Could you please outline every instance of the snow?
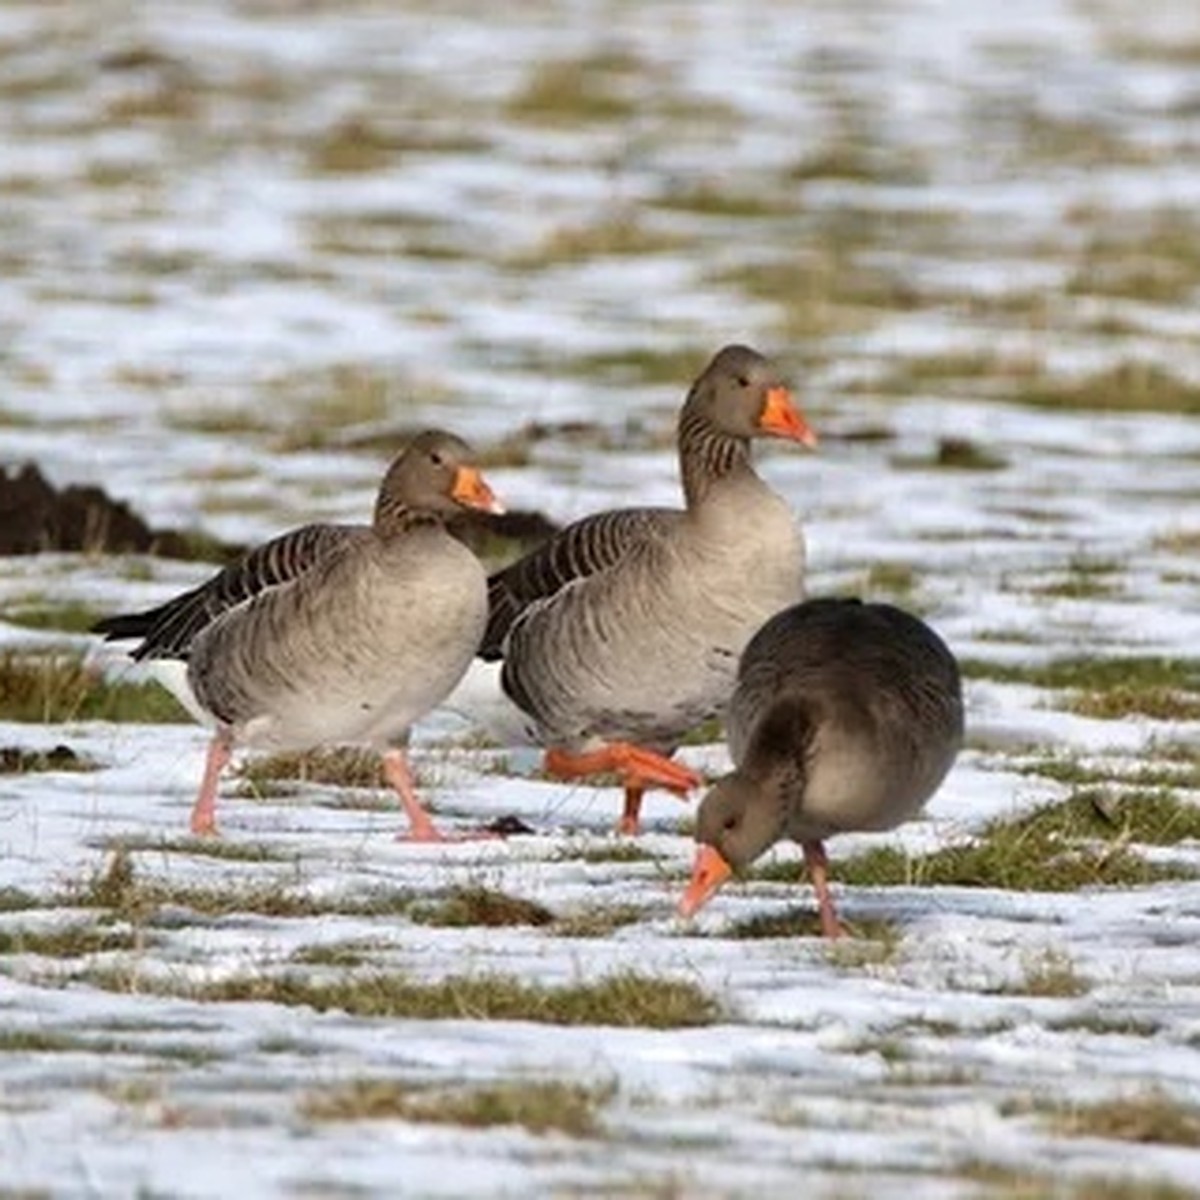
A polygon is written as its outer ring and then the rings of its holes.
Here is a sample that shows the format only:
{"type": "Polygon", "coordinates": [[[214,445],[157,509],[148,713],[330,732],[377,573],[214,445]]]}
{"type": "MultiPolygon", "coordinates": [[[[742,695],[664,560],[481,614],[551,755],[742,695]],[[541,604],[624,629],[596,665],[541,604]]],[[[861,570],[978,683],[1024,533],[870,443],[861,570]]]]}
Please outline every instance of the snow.
{"type": "MultiPolygon", "coordinates": [[[[351,362],[393,378],[395,427],[442,422],[485,444],[533,421],[664,428],[688,381],[640,386],[573,367],[592,353],[709,348],[741,339],[781,355],[823,440],[819,454],[764,447],[760,469],[804,520],[813,592],[869,590],[878,563],[913,569],[908,596],[963,657],[1020,665],[1071,655],[1196,657],[1199,424],[1193,415],[1038,410],[969,396],[935,379],[895,400],[856,390],[909,357],[983,352],[1085,374],[1133,358],[1200,379],[1192,306],[1065,296],[1080,212],[1110,206],[1123,218],[1196,205],[1195,66],[1120,55],[1111,46],[1122,31],[1181,44],[1197,35],[1194,7],[947,2],[643,5],[555,0],[488,13],[463,5],[118,2],[101,8],[12,3],[0,10],[0,381],[0,467],[34,459],[55,483],[100,483],[150,521],[251,541],[312,518],[363,519],[385,456],[345,448],[278,453],[270,436],[183,429],[193,412],[250,410],[287,429],[292,396],[265,386],[351,362]],[[946,230],[872,247],[912,285],[965,298],[1053,294],[1050,316],[976,316],[950,299],[831,333],[826,360],[776,322],[774,306],[713,282],[726,271],[822,251],[819,218],[847,211],[946,220],[946,230]],[[690,238],[659,253],[520,266],[550,236],[712,181],[770,200],[788,166],[823,148],[847,92],[897,161],[920,160],[924,182],[807,182],[795,215],[776,220],[652,210],[645,227],[690,238]],[[515,121],[503,107],[538,65],[602,50],[648,62],[653,86],[628,126],[577,128],[515,121]],[[461,149],[402,148],[378,171],[318,174],[307,165],[312,136],[368,111],[381,129],[467,139],[461,149]],[[1013,129],[1022,113],[1119,129],[1147,152],[1143,163],[1022,162],[1013,129]],[[200,81],[203,138],[121,118],[119,103],[169,85],[173,61],[200,81]],[[928,464],[945,437],[968,438],[1004,461],[997,471],[936,470],[928,464]],[[1045,594],[1081,563],[1112,563],[1111,588],[1085,597],[1045,594]],[[314,231],[343,221],[377,251],[325,248],[314,231]],[[661,99],[718,101],[734,115],[670,116],[661,99]],[[101,66],[104,55],[144,48],[168,58],[123,72],[101,66]],[[427,235],[459,257],[409,253],[427,235]],[[1135,332],[1088,332],[1118,314],[1135,332]]],[[[138,879],[216,887],[276,882],[331,902],[377,888],[431,895],[477,883],[574,915],[636,906],[639,919],[586,939],[543,928],[430,928],[406,916],[208,917],[172,906],[138,947],[67,960],[22,953],[0,958],[0,1043],[21,1033],[68,1039],[65,1050],[0,1049],[0,1190],[65,1196],[530,1195],[781,1196],[951,1197],[985,1194],[986,1169],[1063,1184],[1131,1177],[1200,1187],[1200,1150],[1062,1134],[1035,1108],[1147,1093],[1200,1105],[1200,882],[1051,894],[964,888],[839,886],[836,861],[882,845],[922,854],[1071,791],[1022,768],[1039,754],[1132,770],[1168,743],[1200,744],[1200,722],[1076,716],[1045,688],[970,679],[967,748],[923,818],[892,834],[849,836],[830,845],[839,907],[849,923],[894,922],[901,940],[890,956],[799,938],[733,938],[741,920],[812,906],[807,888],[762,881],[728,885],[690,924],[674,915],[693,850],[676,798],[648,796],[641,859],[612,861],[618,791],[540,780],[533,750],[469,750],[461,719],[439,712],[420,728],[414,758],[440,822],[462,827],[517,814],[533,835],[434,847],[397,844],[398,812],[318,783],[251,800],[227,778],[218,812],[227,843],[264,846],[264,861],[212,858],[182,842],[205,751],[200,727],[0,722],[0,746],[71,747],[99,769],[0,776],[0,885],[49,899],[86,883],[131,836],[138,879]],[[259,971],[336,972],[293,959],[300,950],[366,944],[369,967],[427,980],[493,971],[552,985],[632,969],[696,982],[728,1006],[722,1025],[665,1031],[464,1020],[415,1021],[107,990],[70,977],[100,966],[179,988],[259,971]],[[320,1123],[304,1116],[303,1098],[364,1077],[434,1085],[540,1078],[617,1086],[594,1139],[380,1120],[320,1123]],[[1022,982],[1039,962],[1066,962],[1087,987],[1078,995],[1024,995],[1022,982]]],[[[72,601],[107,611],[152,605],[206,577],[204,565],[45,554],[0,562],[0,649],[71,648],[104,670],[141,677],[87,638],[21,629],[4,612],[72,601]]],[[[606,505],[678,500],[670,450],[601,451],[551,439],[524,465],[488,470],[504,501],[567,520],[606,505]]],[[[0,914],[0,932],[74,924],[98,914],[56,905],[0,914]]],[[[681,757],[714,774],[728,762],[722,746],[699,746],[681,757]]],[[[1200,867],[1200,846],[1147,849],[1154,860],[1200,867]]]]}

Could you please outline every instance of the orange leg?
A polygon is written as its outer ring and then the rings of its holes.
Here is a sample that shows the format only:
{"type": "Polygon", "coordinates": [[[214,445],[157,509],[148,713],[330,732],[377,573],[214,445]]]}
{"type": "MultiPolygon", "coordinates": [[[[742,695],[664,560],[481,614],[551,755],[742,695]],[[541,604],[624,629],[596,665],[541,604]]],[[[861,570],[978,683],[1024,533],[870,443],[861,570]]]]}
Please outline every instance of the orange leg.
{"type": "Polygon", "coordinates": [[[644,789],[641,785],[627,782],[625,788],[625,797],[623,813],[617,827],[619,833],[630,836],[636,836],[640,830],[639,821],[644,789]]]}
{"type": "Polygon", "coordinates": [[[547,750],[544,756],[544,768],[547,774],[566,779],[608,772],[620,775],[625,788],[625,807],[618,828],[621,833],[634,834],[638,833],[641,803],[644,791],[651,787],[663,788],[681,797],[701,782],[700,776],[689,768],[655,752],[624,742],[612,742],[596,751],[574,754],[558,749],[547,750]]]}
{"type": "Polygon", "coordinates": [[[207,753],[204,773],[199,793],[190,817],[190,829],[194,836],[216,836],[218,832],[215,816],[216,799],[219,779],[232,754],[232,733],[228,727],[219,726],[210,741],[207,753]]]}
{"type": "Polygon", "coordinates": [[[612,742],[596,751],[576,755],[554,748],[544,754],[544,767],[547,773],[558,778],[573,778],[607,772],[618,773],[628,785],[642,787],[661,787],[682,797],[701,782],[700,776],[689,768],[657,753],[623,742],[612,742]]]}
{"type": "Polygon", "coordinates": [[[828,885],[828,861],[824,847],[820,840],[803,842],[802,847],[808,872],[817,898],[822,934],[828,938],[835,939],[843,935],[844,931],[837,918],[834,904],[828,885]]]}

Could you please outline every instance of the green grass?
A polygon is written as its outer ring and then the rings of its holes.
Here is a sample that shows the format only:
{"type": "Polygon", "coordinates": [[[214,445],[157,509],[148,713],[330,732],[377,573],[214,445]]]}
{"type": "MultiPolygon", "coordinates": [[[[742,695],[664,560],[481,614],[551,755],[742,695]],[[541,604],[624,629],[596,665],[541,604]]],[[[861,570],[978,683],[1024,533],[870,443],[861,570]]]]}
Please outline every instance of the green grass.
{"type": "Polygon", "coordinates": [[[386,944],[365,939],[317,943],[300,947],[290,955],[289,961],[300,964],[347,968],[354,968],[367,964],[380,949],[386,949],[386,944]]]}
{"type": "Polygon", "coordinates": [[[1200,1107],[1177,1100],[1160,1091],[1148,1092],[1091,1104],[1055,1107],[1048,1115],[1049,1123],[1055,1132],[1069,1136],[1098,1138],[1132,1143],[1200,1147],[1200,1107]]]}
{"type": "Polygon", "coordinates": [[[591,864],[649,862],[659,861],[661,856],[650,851],[627,838],[614,838],[609,841],[588,843],[577,847],[573,846],[563,848],[559,853],[558,857],[564,860],[591,864]]]}
{"type": "Polygon", "coordinates": [[[380,888],[344,896],[313,896],[282,880],[231,882],[221,885],[186,884],[138,877],[133,856],[125,847],[115,850],[106,865],[81,884],[67,888],[58,901],[69,906],[110,909],[118,915],[138,923],[150,920],[163,907],[181,907],[206,916],[224,916],[236,913],[251,913],[278,918],[300,918],[326,915],[373,916],[393,916],[407,913],[413,902],[412,892],[380,888]]]}
{"type": "MultiPolygon", "coordinates": [[[[288,420],[276,430],[275,447],[283,452],[322,449],[338,439],[344,430],[356,425],[382,422],[396,415],[401,403],[399,380],[389,370],[358,364],[335,364],[323,370],[309,373],[298,388],[293,390],[294,381],[287,377],[268,383],[264,403],[284,405],[288,420]]],[[[403,439],[397,437],[397,449],[403,439]]]]}
{"type": "Polygon", "coordinates": [[[410,915],[415,922],[426,925],[454,927],[493,926],[542,926],[551,924],[555,919],[554,914],[543,905],[520,897],[516,897],[478,885],[467,885],[454,888],[446,895],[433,902],[422,902],[413,905],[410,915]]]}
{"type": "Polygon", "coordinates": [[[380,755],[351,746],[297,753],[291,752],[273,754],[249,759],[238,770],[238,776],[261,794],[271,794],[271,783],[281,780],[296,780],[308,783],[357,788],[380,788],[383,784],[380,755]]]}
{"type": "Polygon", "coordinates": [[[80,633],[88,632],[96,622],[105,614],[81,602],[73,601],[59,605],[18,605],[3,612],[2,619],[11,624],[33,629],[80,633]]]}
{"type": "Polygon", "coordinates": [[[1003,398],[1014,403],[1043,408],[1122,412],[1167,412],[1200,415],[1200,385],[1152,363],[1130,360],[1109,369],[1078,378],[1047,375],[1030,378],[1004,394],[1003,398]]]}
{"type": "Polygon", "coordinates": [[[1083,248],[1073,274],[1067,284],[1068,293],[1074,295],[1095,295],[1174,305],[1184,303],[1200,284],[1200,226],[1191,214],[1181,210],[1167,210],[1154,213],[1144,220],[1130,220],[1126,212],[1114,221],[1112,213],[1083,248]]]}
{"type": "MultiPolygon", "coordinates": [[[[718,936],[742,940],[750,940],[821,936],[819,918],[814,908],[794,906],[780,911],[758,914],[736,921],[718,936]]],[[[902,935],[900,929],[891,922],[870,920],[854,924],[852,932],[855,938],[897,945],[902,935]]]]}
{"type": "MultiPolygon", "coordinates": [[[[1191,809],[1164,795],[1154,795],[1144,806],[1137,800],[1120,808],[1121,822],[1114,824],[1095,811],[1090,795],[1082,794],[1016,819],[1000,819],[987,824],[972,840],[910,857],[894,847],[881,847],[834,863],[833,876],[845,885],[869,887],[906,886],[950,886],[1038,892],[1069,892],[1096,886],[1138,886],[1164,880],[1194,878],[1194,873],[1180,866],[1150,863],[1126,844],[1128,838],[1144,831],[1147,841],[1189,836],[1195,819],[1191,809]]],[[[806,878],[802,861],[787,859],[752,869],[749,878],[782,882],[799,882],[806,878]]]]}
{"type": "Polygon", "coordinates": [[[1074,757],[1064,756],[1040,758],[1016,767],[1023,774],[1032,775],[1078,786],[1107,785],[1115,787],[1166,788],[1185,788],[1200,789],[1200,753],[1193,752],[1192,758],[1174,758],[1151,747],[1143,759],[1129,760],[1103,766],[1087,766],[1074,757]]]}
{"type": "Polygon", "coordinates": [[[177,854],[237,862],[282,862],[299,860],[296,852],[273,847],[261,842],[230,841],[209,837],[169,837],[161,835],[119,835],[104,839],[102,844],[106,850],[125,853],[146,852],[166,855],[177,854]]]}
{"type": "Polygon", "coordinates": [[[1072,959],[1063,950],[1047,949],[1038,954],[1026,956],[1023,960],[1023,977],[996,990],[996,994],[1026,996],[1042,998],[1072,998],[1084,995],[1091,990],[1091,982],[1079,972],[1072,959]]]}
{"type": "Polygon", "coordinates": [[[592,982],[544,986],[504,974],[459,975],[428,982],[390,973],[340,974],[336,979],[316,980],[309,973],[247,974],[205,983],[177,979],[140,978],[126,971],[90,971],[78,976],[82,981],[106,990],[171,995],[209,1002],[263,1002],[345,1012],[353,1016],[425,1019],[514,1020],[561,1025],[588,1025],[666,1029],[709,1025],[728,1016],[724,1004],[693,982],[632,972],[617,973],[592,982]]]}
{"type": "Polygon", "coordinates": [[[701,182],[689,186],[673,188],[657,199],[656,204],[664,209],[681,211],[703,216],[731,217],[743,220],[775,217],[796,212],[800,207],[795,193],[790,189],[769,189],[747,190],[713,182],[701,182]]]}
{"type": "Polygon", "coordinates": [[[23,911],[41,906],[38,899],[30,893],[18,888],[5,886],[0,888],[0,913],[5,912],[23,911]]]}
{"type": "Polygon", "coordinates": [[[1127,656],[1119,658],[1077,657],[1059,659],[1039,664],[1004,664],[978,659],[964,659],[960,663],[964,676],[1074,692],[1065,702],[1065,708],[1081,715],[1113,720],[1136,714],[1164,720],[1188,720],[1200,718],[1200,659],[1127,656]]]}
{"type": "Polygon", "coordinates": [[[576,356],[561,363],[561,368],[581,377],[615,383],[639,385],[670,385],[675,387],[681,397],[697,374],[705,365],[710,352],[685,348],[676,349],[643,347],[631,348],[626,350],[598,352],[576,356]]]}
{"type": "Polygon", "coordinates": [[[645,914],[641,908],[628,904],[594,904],[562,915],[556,919],[551,931],[556,937],[573,938],[596,938],[608,936],[618,928],[639,922],[645,914]]]}
{"type": "Polygon", "coordinates": [[[640,256],[677,250],[685,241],[678,232],[650,225],[641,216],[619,213],[602,215],[591,222],[564,225],[554,230],[534,245],[504,256],[503,264],[518,271],[537,270],[604,257],[640,256]]]}
{"type": "Polygon", "coordinates": [[[1046,1023],[1046,1028],[1056,1031],[1073,1032],[1083,1032],[1096,1036],[1122,1036],[1148,1038],[1156,1035],[1163,1027],[1156,1021],[1095,1012],[1056,1019],[1046,1023]]]}
{"type": "Polygon", "coordinates": [[[918,578],[916,570],[910,563],[879,561],[871,564],[867,571],[862,588],[873,595],[884,594],[891,597],[902,598],[909,596],[918,587],[918,578]]]}
{"type": "Polygon", "coordinates": [[[138,684],[107,680],[86,670],[79,659],[57,655],[24,655],[13,652],[0,653],[0,720],[53,724],[89,720],[147,723],[188,723],[191,719],[170,694],[153,682],[138,684]]]}
{"type": "Polygon", "coordinates": [[[913,356],[894,363],[883,377],[870,381],[870,391],[901,396],[932,392],[959,392],[1031,407],[1091,411],[1200,413],[1200,385],[1154,364],[1133,359],[1083,377],[1053,374],[1037,359],[1004,357],[988,351],[913,356]]]}
{"type": "MultiPolygon", "coordinates": [[[[0,1030],[0,1054],[22,1055],[43,1053],[82,1053],[96,1055],[126,1054],[141,1057],[154,1057],[200,1066],[218,1059],[220,1055],[201,1046],[185,1042],[161,1042],[133,1037],[115,1037],[92,1029],[70,1030],[9,1030],[0,1030]]],[[[0,1197],[7,1195],[0,1186],[0,1197]]]]}
{"type": "Polygon", "coordinates": [[[30,928],[11,926],[0,928],[0,955],[27,954],[61,958],[73,958],[91,954],[135,949],[139,944],[139,937],[134,931],[107,929],[84,923],[30,928]]]}
{"type": "Polygon", "coordinates": [[[1118,574],[1121,569],[1121,564],[1108,560],[1091,558],[1077,554],[1070,561],[1063,576],[1055,581],[1030,588],[1034,595],[1072,599],[1087,599],[1115,595],[1119,590],[1118,574]]]}
{"type": "Polygon", "coordinates": [[[555,1132],[575,1137],[594,1137],[600,1133],[599,1114],[615,1093],[615,1088],[556,1081],[508,1081],[487,1085],[446,1089],[420,1088],[396,1080],[362,1079],[337,1087],[311,1093],[300,1104],[300,1116],[314,1122],[374,1120],[378,1119],[484,1128],[516,1125],[536,1134],[555,1132]]]}
{"type": "Polygon", "coordinates": [[[540,123],[573,125],[583,123],[626,120],[635,114],[638,102],[630,87],[631,82],[644,68],[639,60],[627,54],[601,52],[577,58],[539,63],[530,72],[525,82],[508,101],[507,113],[518,120],[540,123]]]}

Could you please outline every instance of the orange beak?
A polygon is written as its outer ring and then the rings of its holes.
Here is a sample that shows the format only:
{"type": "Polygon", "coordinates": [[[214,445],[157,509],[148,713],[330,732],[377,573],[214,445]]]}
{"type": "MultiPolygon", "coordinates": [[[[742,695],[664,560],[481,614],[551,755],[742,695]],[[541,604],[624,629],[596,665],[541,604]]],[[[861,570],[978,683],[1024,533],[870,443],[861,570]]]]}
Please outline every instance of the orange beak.
{"type": "Polygon", "coordinates": [[[810,449],[817,445],[818,437],[797,409],[790,391],[781,384],[768,389],[765,405],[759,423],[761,429],[770,434],[798,442],[810,449]]]}
{"type": "Polygon", "coordinates": [[[503,506],[497,499],[477,468],[469,466],[458,466],[451,492],[452,498],[463,506],[494,514],[502,514],[505,510],[503,506]]]}
{"type": "Polygon", "coordinates": [[[732,867],[713,846],[703,845],[697,849],[691,880],[677,909],[682,917],[690,917],[702,907],[732,874],[732,867]]]}

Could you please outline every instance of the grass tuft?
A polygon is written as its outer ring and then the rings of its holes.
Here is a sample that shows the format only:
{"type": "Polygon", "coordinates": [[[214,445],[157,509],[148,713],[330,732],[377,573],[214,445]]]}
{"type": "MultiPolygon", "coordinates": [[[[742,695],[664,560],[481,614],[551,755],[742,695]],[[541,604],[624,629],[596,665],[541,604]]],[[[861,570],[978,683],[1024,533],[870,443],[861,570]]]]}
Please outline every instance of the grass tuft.
{"type": "Polygon", "coordinates": [[[25,954],[59,958],[76,958],[91,954],[135,949],[139,944],[139,936],[132,930],[104,929],[85,922],[44,928],[7,927],[0,929],[0,955],[25,954]]]}
{"type": "Polygon", "coordinates": [[[636,110],[637,100],[629,84],[642,65],[637,59],[622,53],[602,52],[578,58],[538,64],[531,72],[525,83],[510,99],[507,106],[509,114],[517,119],[550,124],[623,120],[633,116],[636,110]]]}
{"type": "Polygon", "coordinates": [[[26,628],[74,633],[84,633],[90,631],[96,622],[105,614],[85,604],[78,602],[71,602],[55,606],[41,605],[17,606],[4,612],[2,619],[11,624],[26,628]]]}
{"type": "Polygon", "coordinates": [[[138,879],[130,850],[122,845],[114,851],[107,865],[82,885],[68,889],[59,902],[68,906],[109,908],[122,917],[137,922],[148,921],[162,908],[177,907],[208,916],[225,916],[237,913],[253,913],[269,917],[296,918],[330,915],[365,916],[392,916],[407,913],[413,902],[412,894],[403,890],[380,889],[344,896],[313,896],[277,880],[249,883],[229,883],[215,887],[138,879]]]}
{"type": "MultiPolygon", "coordinates": [[[[846,885],[870,887],[897,886],[956,886],[1022,891],[1068,892],[1094,886],[1137,886],[1167,879],[1194,878],[1194,873],[1181,866],[1151,863],[1127,847],[1130,839],[1167,843],[1194,835],[1197,810],[1165,793],[1136,793],[1116,800],[1114,812],[1097,808],[1095,793],[1082,792],[1016,819],[998,819],[984,826],[973,840],[911,857],[892,847],[880,847],[835,863],[834,876],[846,885]]],[[[800,882],[806,877],[802,860],[788,859],[765,864],[749,873],[750,878],[780,882],[800,882]]]]}
{"type": "Polygon", "coordinates": [[[320,1012],[336,1010],[355,1016],[423,1019],[512,1020],[571,1026],[588,1025],[663,1029],[706,1026],[728,1016],[723,1003],[692,982],[634,972],[616,973],[592,982],[543,986],[503,974],[451,976],[434,982],[418,981],[397,973],[342,974],[333,979],[320,980],[307,973],[241,975],[209,983],[194,983],[182,979],[138,978],[125,971],[96,971],[86,972],[79,978],[95,987],[118,992],[147,992],[213,1002],[258,1002],[310,1007],[320,1012]]]}
{"type": "Polygon", "coordinates": [[[477,885],[468,885],[455,888],[434,903],[414,905],[410,915],[415,922],[426,925],[454,927],[489,926],[541,926],[551,924],[555,919],[554,914],[544,906],[535,902],[477,885]]]}
{"type": "Polygon", "coordinates": [[[1050,1114],[1050,1123],[1057,1132],[1075,1137],[1091,1137],[1142,1144],[1162,1144],[1200,1148],[1200,1107],[1177,1100],[1158,1090],[1085,1105],[1077,1105],[1063,1108],[1050,1114]]]}
{"type": "Polygon", "coordinates": [[[368,1079],[306,1096],[300,1107],[302,1117],[317,1122],[386,1119],[485,1128],[516,1125],[536,1134],[559,1132],[575,1137],[590,1137],[600,1133],[599,1112],[615,1093],[613,1085],[591,1087],[559,1081],[515,1081],[446,1090],[414,1087],[401,1081],[368,1079]]]}
{"type": "Polygon", "coordinates": [[[1200,659],[1128,656],[1116,658],[1076,657],[1059,659],[1039,664],[1004,664],[969,658],[960,663],[964,676],[1074,692],[1067,700],[1068,709],[1083,715],[1109,719],[1138,715],[1167,720],[1200,719],[1200,659]]]}
{"type": "Polygon", "coordinates": [[[343,787],[380,788],[383,784],[380,756],[376,753],[355,747],[339,747],[303,752],[286,752],[248,759],[237,773],[259,794],[270,794],[273,781],[292,780],[343,787]]]}
{"type": "Polygon", "coordinates": [[[0,913],[6,912],[23,911],[41,906],[37,898],[30,893],[18,888],[6,886],[0,888],[0,913]]]}
{"type": "Polygon", "coordinates": [[[1048,948],[1038,954],[1023,958],[1024,975],[1020,980],[999,989],[996,994],[1027,996],[1045,998],[1069,998],[1084,995],[1091,989],[1091,982],[1079,972],[1072,959],[1064,951],[1048,948]]]}
{"type": "Polygon", "coordinates": [[[79,659],[49,655],[23,655],[8,651],[0,656],[0,719],[22,722],[55,724],[89,720],[149,723],[188,723],[191,719],[170,694],[153,682],[139,683],[111,682],[88,671],[79,659]]]}
{"type": "Polygon", "coordinates": [[[643,910],[633,905],[594,905],[564,915],[556,919],[552,931],[555,936],[567,938],[589,938],[606,937],[618,928],[638,922],[643,916],[643,910]]]}

